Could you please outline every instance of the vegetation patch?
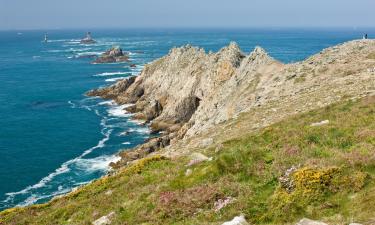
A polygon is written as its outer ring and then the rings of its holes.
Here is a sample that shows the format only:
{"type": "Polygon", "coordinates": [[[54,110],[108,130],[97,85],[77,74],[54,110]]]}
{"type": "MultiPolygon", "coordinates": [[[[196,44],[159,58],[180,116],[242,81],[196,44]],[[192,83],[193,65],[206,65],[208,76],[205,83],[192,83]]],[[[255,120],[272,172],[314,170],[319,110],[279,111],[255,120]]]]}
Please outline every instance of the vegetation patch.
{"type": "Polygon", "coordinates": [[[288,185],[280,185],[276,190],[270,202],[271,208],[270,212],[268,216],[274,221],[282,222],[285,218],[284,214],[288,214],[288,216],[296,216],[309,214],[308,210],[314,208],[314,204],[321,204],[331,197],[334,196],[338,196],[344,193],[354,193],[359,191],[364,187],[367,175],[366,173],[358,171],[352,173],[345,171],[345,169],[335,167],[323,168],[317,168],[305,167],[295,171],[291,176],[288,185]]]}
{"type": "Polygon", "coordinates": [[[55,199],[47,204],[7,210],[0,213],[1,224],[23,225],[38,224],[89,224],[104,215],[114,212],[111,224],[174,224],[178,225],[193,224],[219,224],[243,213],[251,224],[292,224],[304,217],[321,220],[333,224],[348,224],[353,220],[364,224],[372,220],[375,209],[375,116],[375,97],[369,97],[359,101],[347,101],[303,114],[291,117],[255,133],[243,134],[241,138],[222,143],[219,152],[212,148],[201,150],[209,157],[213,157],[213,161],[206,161],[187,167],[189,156],[168,160],[163,156],[157,155],[138,160],[110,175],[95,181],[63,197],[55,199]],[[217,212],[214,205],[222,199],[236,199],[217,212]],[[326,120],[330,122],[319,126],[311,126],[311,124],[326,120]]]}

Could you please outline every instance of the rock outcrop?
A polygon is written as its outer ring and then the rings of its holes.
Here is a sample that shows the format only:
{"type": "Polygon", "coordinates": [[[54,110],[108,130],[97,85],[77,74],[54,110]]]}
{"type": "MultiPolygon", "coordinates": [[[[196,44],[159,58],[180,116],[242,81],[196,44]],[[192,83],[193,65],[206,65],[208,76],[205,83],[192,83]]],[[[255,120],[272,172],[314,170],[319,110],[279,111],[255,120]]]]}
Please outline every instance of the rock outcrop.
{"type": "Polygon", "coordinates": [[[138,77],[120,81],[113,85],[106,88],[92,91],[88,94],[114,99],[118,104],[135,104],[126,110],[134,113],[134,117],[151,123],[151,127],[154,132],[163,131],[164,135],[173,143],[179,140],[191,138],[206,132],[231,119],[239,116],[243,112],[252,111],[261,119],[256,121],[249,121],[250,130],[254,128],[258,128],[275,122],[289,115],[314,109],[336,102],[346,97],[357,96],[374,91],[375,81],[375,74],[367,69],[374,68],[375,60],[366,57],[375,51],[375,40],[361,40],[346,43],[326,49],[304,61],[291,64],[283,64],[269,56],[264,49],[257,47],[248,55],[244,54],[234,42],[215,53],[207,53],[202,49],[188,45],[180,48],[173,48],[168,55],[147,65],[138,77]],[[263,108],[268,108],[266,112],[256,110],[263,108]]]}
{"type": "Polygon", "coordinates": [[[111,218],[116,214],[113,212],[109,213],[108,215],[104,216],[101,217],[93,222],[92,225],[110,225],[111,223],[111,218]]]}
{"type": "Polygon", "coordinates": [[[246,220],[243,215],[239,216],[236,217],[232,219],[234,220],[232,220],[224,223],[221,225],[249,225],[249,224],[246,220]]]}
{"type": "Polygon", "coordinates": [[[123,50],[119,47],[114,47],[108,50],[99,57],[92,63],[97,64],[108,63],[123,62],[127,62],[129,61],[129,57],[128,54],[124,53],[123,50]]]}
{"type": "Polygon", "coordinates": [[[124,79],[121,80],[117,82],[109,88],[105,88],[95,89],[90,91],[86,93],[86,95],[91,96],[100,96],[105,99],[116,99],[120,94],[124,92],[128,89],[130,85],[134,83],[136,77],[134,76],[124,79]]]}

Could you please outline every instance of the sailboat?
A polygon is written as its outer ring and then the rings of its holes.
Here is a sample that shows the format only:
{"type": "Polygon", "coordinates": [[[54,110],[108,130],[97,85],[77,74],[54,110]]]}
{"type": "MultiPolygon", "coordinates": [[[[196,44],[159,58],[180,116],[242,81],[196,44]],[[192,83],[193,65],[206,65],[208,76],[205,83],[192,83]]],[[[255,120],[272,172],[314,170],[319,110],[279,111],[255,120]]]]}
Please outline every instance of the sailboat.
{"type": "Polygon", "coordinates": [[[48,41],[48,35],[46,33],[44,37],[44,42],[47,43],[48,41]]]}

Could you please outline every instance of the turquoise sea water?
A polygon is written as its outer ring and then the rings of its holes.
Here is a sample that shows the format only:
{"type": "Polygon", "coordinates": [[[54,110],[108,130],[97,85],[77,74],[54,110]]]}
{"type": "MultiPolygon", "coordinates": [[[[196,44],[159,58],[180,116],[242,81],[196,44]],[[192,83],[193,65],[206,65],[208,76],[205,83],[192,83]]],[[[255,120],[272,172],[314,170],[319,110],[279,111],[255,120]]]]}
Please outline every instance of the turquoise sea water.
{"type": "Polygon", "coordinates": [[[283,62],[291,62],[301,60],[325,48],[342,42],[360,38],[365,31],[371,36],[375,36],[375,30],[334,29],[330,30],[285,29],[229,30],[91,30],[98,43],[91,45],[81,45],[78,40],[84,35],[85,30],[21,31],[0,31],[0,210],[17,205],[25,205],[43,202],[54,196],[65,193],[106,173],[109,162],[117,160],[115,154],[120,149],[131,148],[149,138],[148,129],[129,119],[129,115],[123,114],[113,102],[83,96],[86,91],[100,86],[112,84],[115,79],[138,74],[145,64],[168,53],[171,47],[189,44],[201,46],[208,50],[216,51],[231,41],[236,41],[247,54],[257,45],[264,47],[270,55],[283,62]],[[88,55],[99,54],[115,44],[130,52],[131,64],[136,64],[138,68],[130,68],[128,63],[99,65],[90,64],[91,59],[83,57],[88,55]],[[47,31],[51,40],[47,43],[41,42],[47,31]],[[120,135],[125,131],[130,131],[129,135],[120,135]]]}

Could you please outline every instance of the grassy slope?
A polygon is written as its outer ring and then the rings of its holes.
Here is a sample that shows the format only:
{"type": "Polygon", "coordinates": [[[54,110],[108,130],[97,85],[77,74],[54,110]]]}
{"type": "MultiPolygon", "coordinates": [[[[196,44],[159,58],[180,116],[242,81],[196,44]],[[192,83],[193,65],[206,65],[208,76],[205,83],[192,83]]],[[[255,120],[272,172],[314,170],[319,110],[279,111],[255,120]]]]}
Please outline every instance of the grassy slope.
{"type": "Polygon", "coordinates": [[[187,157],[173,160],[164,159],[156,156],[143,160],[137,164],[124,169],[115,175],[98,180],[75,192],[46,204],[17,209],[11,209],[0,213],[0,224],[89,224],[96,219],[115,211],[111,224],[218,224],[242,213],[246,215],[247,220],[257,224],[286,224],[294,222],[302,217],[324,220],[333,224],[347,224],[353,219],[357,222],[367,222],[375,220],[375,142],[375,96],[358,101],[345,102],[290,118],[254,134],[245,134],[241,139],[228,141],[219,149],[204,149],[205,154],[213,156],[214,160],[196,165],[192,167],[193,173],[189,176],[185,176],[187,157]],[[293,189],[289,194],[277,179],[291,166],[299,168],[289,178],[287,184],[293,189]],[[218,212],[214,212],[214,201],[229,196],[236,198],[234,202],[218,212]],[[329,119],[329,125],[310,127],[311,123],[329,119]]]}

